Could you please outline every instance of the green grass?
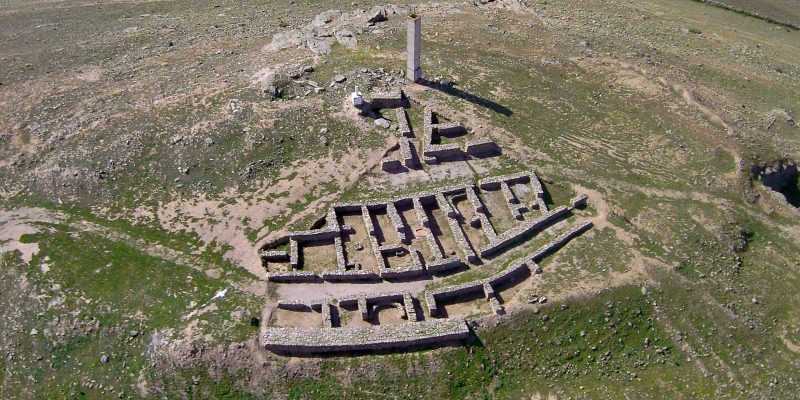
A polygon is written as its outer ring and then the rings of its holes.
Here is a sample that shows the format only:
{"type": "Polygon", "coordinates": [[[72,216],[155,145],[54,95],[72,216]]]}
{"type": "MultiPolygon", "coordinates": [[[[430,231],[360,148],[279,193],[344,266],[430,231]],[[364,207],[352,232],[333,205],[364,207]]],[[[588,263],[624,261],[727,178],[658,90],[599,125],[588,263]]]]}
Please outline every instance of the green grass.
{"type": "MultiPolygon", "coordinates": [[[[353,398],[358,399],[374,398],[372,393],[391,393],[397,398],[416,398],[420,396],[445,399],[483,398],[502,399],[528,398],[532,393],[567,393],[588,395],[592,397],[618,396],[627,390],[628,383],[643,385],[642,378],[654,383],[660,379],[677,379],[687,368],[682,361],[683,356],[660,327],[648,299],[635,288],[628,287],[606,292],[596,298],[571,300],[565,310],[556,304],[543,307],[537,315],[530,310],[512,314],[493,327],[477,329],[478,340],[465,347],[396,355],[349,359],[329,359],[319,375],[312,378],[300,378],[289,381],[287,394],[294,399],[353,398]],[[376,369],[387,373],[359,375],[360,379],[343,381],[342,375],[376,369]],[[650,347],[644,346],[645,339],[649,339],[650,347]],[[602,380],[604,385],[590,384],[602,380]],[[404,390],[413,386],[414,391],[404,390]]],[[[682,388],[668,388],[666,393],[680,393],[682,388]]]]}

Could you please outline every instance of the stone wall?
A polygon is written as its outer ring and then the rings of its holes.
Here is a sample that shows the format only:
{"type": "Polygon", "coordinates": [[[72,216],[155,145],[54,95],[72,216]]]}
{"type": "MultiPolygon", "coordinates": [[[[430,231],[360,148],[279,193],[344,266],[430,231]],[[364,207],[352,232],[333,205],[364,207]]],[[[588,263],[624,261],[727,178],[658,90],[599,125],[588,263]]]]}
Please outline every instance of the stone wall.
{"type": "Polygon", "coordinates": [[[445,299],[457,297],[473,292],[482,291],[487,300],[496,297],[494,286],[501,284],[513,279],[518,275],[528,270],[529,266],[526,260],[530,258],[528,256],[521,261],[487,278],[479,280],[472,281],[457,285],[449,286],[433,290],[426,291],[425,296],[428,309],[431,316],[437,315],[439,310],[437,302],[445,299]]]}
{"type": "Polygon", "coordinates": [[[461,216],[445,197],[446,196],[440,194],[435,197],[443,210],[447,209],[446,216],[449,227],[455,241],[469,262],[474,264],[480,261],[468,240],[457,218],[461,216]]]}
{"type": "Polygon", "coordinates": [[[345,258],[344,248],[341,235],[334,237],[334,244],[337,262],[337,267],[339,271],[346,271],[347,269],[346,256],[345,258]]]}
{"type": "Polygon", "coordinates": [[[396,118],[398,127],[398,131],[402,137],[409,138],[415,137],[414,135],[405,109],[401,108],[396,108],[396,118]]]}
{"type": "Polygon", "coordinates": [[[416,162],[412,148],[413,145],[410,139],[402,137],[399,138],[400,150],[400,154],[401,160],[403,165],[410,169],[414,169],[417,168],[417,162],[416,162]]]}
{"type": "Polygon", "coordinates": [[[393,157],[389,157],[381,159],[381,169],[386,172],[392,172],[402,170],[403,166],[403,162],[393,157]]]}
{"type": "Polygon", "coordinates": [[[333,328],[332,313],[332,305],[328,302],[324,302],[326,303],[321,304],[321,308],[323,323],[323,327],[328,328],[333,328]]]}
{"type": "Polygon", "coordinates": [[[374,272],[369,270],[348,270],[344,271],[338,270],[331,270],[322,272],[321,279],[332,282],[349,282],[372,281],[380,280],[380,276],[374,272]]]}
{"type": "Polygon", "coordinates": [[[454,158],[462,155],[463,152],[459,145],[455,143],[450,143],[448,144],[431,144],[424,147],[423,153],[426,157],[430,157],[438,159],[449,158],[454,158]]]}
{"type": "MultiPolygon", "coordinates": [[[[292,272],[271,272],[268,276],[271,281],[288,282],[319,281],[361,281],[365,280],[409,278],[429,272],[436,273],[451,268],[463,266],[465,261],[455,257],[446,257],[437,239],[429,229],[430,221],[423,205],[435,201],[447,218],[448,225],[455,241],[469,263],[480,263],[479,257],[489,256],[515,243],[529,233],[570,212],[566,207],[560,207],[538,218],[498,235],[485,211],[485,207],[472,183],[467,180],[449,186],[385,200],[377,200],[354,203],[339,203],[332,205],[326,216],[327,224],[324,228],[294,232],[272,242],[278,243],[289,242],[288,256],[292,272]],[[385,209],[393,228],[402,242],[408,244],[410,238],[408,234],[409,230],[397,209],[398,205],[410,205],[426,231],[426,241],[432,253],[432,260],[423,260],[416,250],[410,249],[412,265],[390,268],[384,253],[406,247],[402,244],[390,243],[382,246],[377,242],[376,228],[370,215],[371,210],[380,211],[385,209]],[[342,241],[342,232],[353,232],[353,227],[339,225],[339,213],[361,213],[373,255],[378,264],[378,272],[349,270],[352,266],[348,264],[342,241]],[[301,270],[300,247],[304,241],[331,239],[336,251],[337,268],[318,275],[301,270]],[[475,221],[469,221],[474,226],[480,224],[490,243],[478,251],[471,246],[459,222],[460,214],[449,199],[453,196],[466,196],[476,211],[475,221]]],[[[538,197],[543,194],[538,178],[532,171],[483,179],[478,184],[482,186],[507,187],[509,182],[530,179],[538,197]]],[[[509,186],[504,192],[506,200],[519,204],[518,198],[509,186]]],[[[262,254],[269,254],[269,258],[280,259],[288,252],[263,250],[262,254]]]]}
{"type": "Polygon", "coordinates": [[[285,251],[263,251],[261,254],[261,260],[269,262],[281,262],[289,260],[289,254],[285,251]]]}
{"type": "Polygon", "coordinates": [[[294,239],[290,239],[289,243],[290,245],[290,267],[293,269],[297,269],[299,266],[299,245],[298,241],[294,239]]]}
{"type": "Polygon", "coordinates": [[[429,313],[432,317],[438,315],[438,306],[437,302],[444,299],[460,296],[476,291],[483,291],[483,280],[477,280],[458,285],[450,286],[430,291],[426,291],[425,298],[429,313]]]}
{"type": "Polygon", "coordinates": [[[555,220],[564,217],[569,213],[569,209],[565,206],[560,206],[537,219],[520,225],[497,236],[495,240],[480,250],[481,257],[486,257],[496,253],[511,245],[516,243],[522,239],[531,232],[540,229],[555,220]]]}
{"type": "Polygon", "coordinates": [[[408,103],[404,97],[402,90],[398,89],[394,89],[386,92],[371,92],[370,97],[369,104],[372,109],[382,109],[401,108],[407,106],[408,103]]]}
{"type": "Polygon", "coordinates": [[[455,256],[452,256],[447,258],[440,258],[429,261],[426,266],[428,271],[434,273],[438,273],[452,269],[461,267],[465,265],[463,261],[459,258],[455,256]]]}
{"type": "Polygon", "coordinates": [[[530,180],[531,171],[526,171],[517,173],[497,176],[484,178],[479,181],[479,188],[486,190],[493,190],[499,188],[502,182],[509,183],[526,182],[530,180]]]}
{"type": "Polygon", "coordinates": [[[426,212],[422,204],[419,195],[412,198],[415,215],[422,226],[427,228],[430,224],[430,222],[426,212]]]}
{"type": "Polygon", "coordinates": [[[540,210],[544,212],[548,211],[548,208],[544,199],[544,190],[540,180],[536,173],[534,171],[530,171],[530,183],[533,189],[534,194],[537,200],[537,205],[540,210]]]}
{"type": "Polygon", "coordinates": [[[395,230],[401,242],[408,242],[408,238],[406,234],[407,230],[398,212],[394,202],[390,201],[387,204],[387,215],[395,230]]]}
{"type": "Polygon", "coordinates": [[[352,351],[377,350],[419,346],[463,340],[470,336],[470,331],[465,319],[439,319],[419,322],[387,326],[353,327],[341,328],[299,328],[273,327],[265,328],[261,336],[262,345],[269,350],[285,353],[297,353],[301,354],[352,351]]]}
{"type": "Polygon", "coordinates": [[[310,304],[299,300],[278,300],[276,305],[278,309],[282,309],[299,312],[308,312],[313,310],[310,304]]]}
{"type": "Polygon", "coordinates": [[[534,261],[540,261],[544,256],[567,243],[573,238],[592,228],[594,224],[590,221],[582,221],[574,225],[569,229],[538,250],[531,258],[534,261]]]}
{"type": "Polygon", "coordinates": [[[577,208],[586,206],[587,205],[588,197],[586,194],[581,194],[577,196],[573,198],[572,198],[570,202],[573,208],[577,208]]]}
{"type": "Polygon", "coordinates": [[[500,146],[490,139],[486,138],[477,139],[468,141],[465,145],[465,150],[468,155],[473,156],[481,156],[496,155],[501,153],[500,146]]]}
{"type": "Polygon", "coordinates": [[[368,206],[364,204],[361,208],[362,217],[367,231],[371,249],[378,265],[380,271],[387,269],[388,266],[385,258],[379,249],[379,246],[376,235],[376,229],[370,216],[368,206]]]}
{"type": "Polygon", "coordinates": [[[321,280],[321,278],[315,274],[311,272],[303,271],[282,271],[278,272],[267,272],[267,280],[275,282],[297,283],[304,282],[317,282],[321,280]]]}
{"type": "Polygon", "coordinates": [[[520,203],[517,197],[510,186],[507,182],[503,181],[500,184],[501,191],[513,217],[517,220],[522,221],[524,218],[522,214],[526,207],[520,203]]]}

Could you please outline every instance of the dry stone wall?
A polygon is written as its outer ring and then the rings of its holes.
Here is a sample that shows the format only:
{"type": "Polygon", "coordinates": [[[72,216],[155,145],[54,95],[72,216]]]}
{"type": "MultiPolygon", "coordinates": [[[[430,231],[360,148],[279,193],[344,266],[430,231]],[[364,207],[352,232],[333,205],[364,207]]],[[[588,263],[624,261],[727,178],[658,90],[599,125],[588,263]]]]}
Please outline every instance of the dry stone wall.
{"type": "Polygon", "coordinates": [[[565,244],[575,237],[592,228],[594,224],[590,221],[583,221],[576,224],[540,249],[531,257],[532,260],[537,261],[541,260],[544,256],[565,244]]]}
{"type": "Polygon", "coordinates": [[[398,131],[402,137],[409,138],[414,137],[408,117],[405,109],[401,108],[396,108],[396,118],[398,127],[398,131]]]}
{"type": "MultiPolygon", "coordinates": [[[[340,282],[377,281],[381,279],[407,278],[438,273],[467,265],[457,256],[446,257],[439,242],[429,229],[432,222],[425,207],[435,203],[442,211],[455,241],[469,262],[479,263],[481,258],[497,253],[561,218],[567,216],[571,209],[563,205],[547,212],[538,218],[521,224],[499,235],[495,234],[484,205],[475,187],[468,181],[435,190],[417,193],[388,200],[334,204],[326,215],[327,227],[290,233],[286,237],[272,241],[276,246],[288,244],[289,251],[264,249],[261,254],[265,262],[289,261],[292,270],[268,272],[268,280],[288,283],[329,281],[340,282]],[[378,262],[378,271],[351,269],[343,244],[343,232],[354,232],[352,227],[339,225],[339,213],[360,213],[373,255],[378,262]],[[336,268],[317,275],[300,269],[300,247],[306,242],[331,239],[336,250],[336,268]],[[490,238],[490,243],[475,254],[461,225],[463,217],[451,200],[455,196],[469,200],[476,212],[476,219],[490,238]],[[409,242],[408,229],[397,208],[411,206],[425,231],[426,241],[433,256],[427,261],[409,242]],[[378,243],[378,229],[384,229],[375,223],[370,213],[384,211],[402,243],[378,243]],[[394,255],[401,257],[408,250],[410,265],[389,268],[387,257],[394,255]]],[[[343,296],[337,299],[325,298],[304,301],[296,300],[278,300],[277,308],[299,312],[317,311],[322,314],[322,328],[295,328],[265,327],[262,334],[262,342],[265,347],[277,352],[296,353],[350,351],[401,348],[464,339],[470,335],[466,321],[441,318],[426,319],[417,313],[414,296],[408,291],[343,296]],[[363,327],[337,327],[339,309],[357,310],[363,320],[370,320],[387,306],[396,308],[407,322],[399,325],[363,327]]],[[[486,278],[457,285],[428,290],[423,293],[428,312],[432,318],[440,315],[443,301],[474,293],[481,293],[496,314],[506,313],[497,286],[521,281],[522,275],[542,273],[536,262],[592,227],[591,221],[582,221],[575,224],[542,247],[508,267],[486,278]]],[[[543,199],[543,190],[534,172],[526,172],[486,179],[479,182],[480,188],[501,190],[508,206],[522,204],[510,184],[530,181],[537,199],[543,199]]],[[[585,196],[577,196],[571,202],[573,206],[586,200],[585,196]]]]}
{"type": "Polygon", "coordinates": [[[561,206],[532,221],[528,222],[504,232],[496,237],[495,240],[480,250],[481,257],[488,257],[516,243],[521,240],[533,231],[538,230],[560,218],[564,217],[569,213],[569,209],[565,206],[561,206]]]}
{"type": "Polygon", "coordinates": [[[369,101],[371,108],[376,109],[382,109],[401,108],[407,106],[407,102],[401,89],[394,89],[390,91],[372,92],[369,101]]]}
{"type": "Polygon", "coordinates": [[[438,302],[450,298],[458,297],[473,292],[482,291],[486,300],[496,297],[494,286],[501,284],[512,279],[529,268],[527,261],[523,260],[507,268],[502,271],[484,279],[472,281],[457,285],[445,287],[429,291],[426,291],[425,298],[429,313],[432,317],[438,315],[439,311],[438,302]]]}
{"type": "Polygon", "coordinates": [[[273,327],[265,328],[261,336],[262,345],[269,350],[286,353],[309,353],[378,350],[413,347],[463,340],[470,336],[470,331],[465,319],[438,319],[418,322],[387,326],[352,327],[344,328],[301,328],[273,327]]]}

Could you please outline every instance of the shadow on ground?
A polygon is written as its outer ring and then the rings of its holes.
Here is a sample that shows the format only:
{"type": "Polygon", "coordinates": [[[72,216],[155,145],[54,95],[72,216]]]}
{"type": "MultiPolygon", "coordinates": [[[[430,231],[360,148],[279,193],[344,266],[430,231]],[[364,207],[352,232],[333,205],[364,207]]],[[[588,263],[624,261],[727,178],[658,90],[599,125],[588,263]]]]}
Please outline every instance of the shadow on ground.
{"type": "Polygon", "coordinates": [[[467,92],[450,85],[442,84],[427,80],[423,78],[418,83],[422,85],[465,100],[477,105],[484,107],[501,114],[505,116],[510,116],[514,113],[509,108],[493,101],[467,92]]]}

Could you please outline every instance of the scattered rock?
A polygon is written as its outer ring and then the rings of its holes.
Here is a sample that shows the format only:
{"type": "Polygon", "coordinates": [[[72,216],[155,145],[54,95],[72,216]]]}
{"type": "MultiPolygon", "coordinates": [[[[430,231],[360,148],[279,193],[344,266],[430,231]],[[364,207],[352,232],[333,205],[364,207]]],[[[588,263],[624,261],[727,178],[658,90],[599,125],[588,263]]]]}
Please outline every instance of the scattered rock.
{"type": "Polygon", "coordinates": [[[183,140],[183,136],[181,135],[173,135],[170,140],[170,142],[173,146],[174,145],[182,141],[183,140]]]}
{"type": "Polygon", "coordinates": [[[755,297],[754,296],[751,300],[752,304],[759,304],[759,300],[755,297]]]}
{"type": "Polygon", "coordinates": [[[344,75],[338,74],[333,77],[333,81],[337,83],[344,83],[347,79],[344,75]]]}
{"type": "Polygon", "coordinates": [[[381,22],[386,20],[386,11],[385,7],[381,6],[374,6],[367,14],[367,23],[374,23],[381,22]]]}
{"type": "Polygon", "coordinates": [[[313,26],[318,27],[323,27],[332,22],[336,18],[341,16],[341,12],[338,10],[329,10],[321,13],[316,16],[312,23],[313,26]]]}
{"type": "Polygon", "coordinates": [[[314,37],[306,39],[306,44],[309,50],[311,50],[314,54],[318,54],[322,55],[330,53],[331,49],[334,39],[330,38],[321,38],[314,37]]]}
{"type": "Polygon", "coordinates": [[[212,138],[208,137],[204,139],[204,144],[207,146],[212,146],[214,144],[214,140],[212,138]]]}
{"type": "Polygon", "coordinates": [[[789,125],[795,125],[795,121],[791,114],[786,110],[784,109],[773,109],[770,114],[774,117],[778,118],[782,118],[786,120],[789,125]]]}
{"type": "Polygon", "coordinates": [[[276,76],[275,72],[269,72],[264,78],[261,83],[262,90],[269,95],[273,97],[280,97],[280,89],[275,85],[276,76]]]}
{"type": "Polygon", "coordinates": [[[240,107],[238,99],[231,99],[229,104],[230,106],[231,111],[235,114],[241,112],[241,107],[240,107]]]}
{"type": "Polygon", "coordinates": [[[547,297],[544,297],[544,296],[539,299],[539,303],[542,304],[546,303],[548,301],[547,297]]]}
{"type": "Polygon", "coordinates": [[[380,127],[386,129],[390,128],[391,124],[389,121],[384,118],[378,118],[380,119],[376,119],[374,122],[375,125],[380,127]]]}
{"type": "Polygon", "coordinates": [[[138,331],[134,330],[129,333],[129,336],[132,338],[138,337],[140,333],[138,331]]]}
{"type": "Polygon", "coordinates": [[[100,358],[100,362],[104,364],[107,363],[108,363],[109,359],[107,355],[102,355],[100,358]]]}
{"type": "Polygon", "coordinates": [[[337,42],[342,46],[349,49],[354,49],[357,47],[358,41],[354,36],[353,32],[349,29],[342,29],[335,32],[334,36],[337,42]]]}
{"type": "Polygon", "coordinates": [[[35,336],[38,335],[38,330],[34,328],[32,330],[31,328],[30,334],[31,336],[35,336]]]}

